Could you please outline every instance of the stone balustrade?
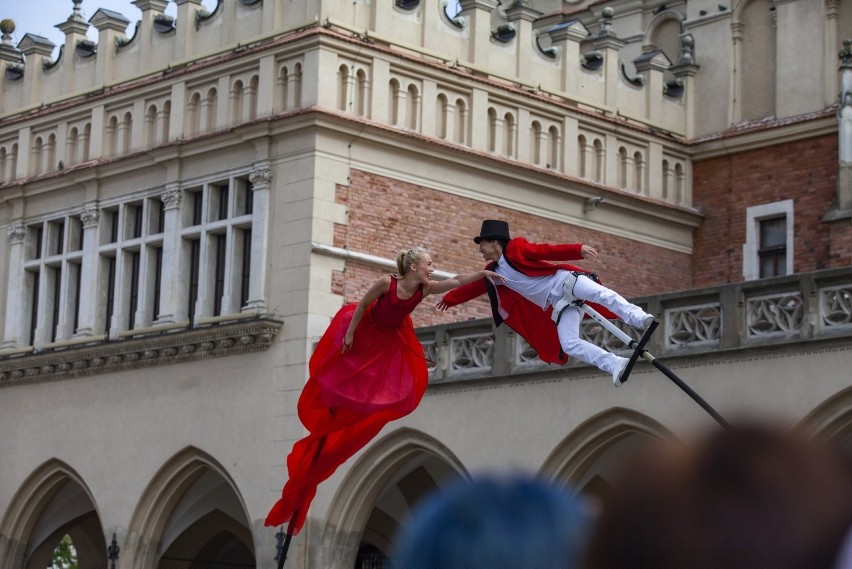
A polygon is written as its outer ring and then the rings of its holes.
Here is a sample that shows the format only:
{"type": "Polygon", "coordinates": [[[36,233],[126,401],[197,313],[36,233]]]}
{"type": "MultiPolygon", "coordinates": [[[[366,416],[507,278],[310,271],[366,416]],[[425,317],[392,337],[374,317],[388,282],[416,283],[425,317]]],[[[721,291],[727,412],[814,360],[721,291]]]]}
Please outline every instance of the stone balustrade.
{"type": "MultiPolygon", "coordinates": [[[[688,357],[713,352],[733,351],[800,343],[852,338],[852,268],[843,268],[632,299],[660,320],[661,325],[648,347],[649,352],[660,358],[688,357]]],[[[495,328],[491,320],[478,320],[417,329],[429,363],[431,382],[435,384],[482,379],[556,369],[541,362],[525,341],[506,327],[495,328]]],[[[587,340],[622,355],[627,355],[624,345],[601,325],[588,318],[581,324],[581,335],[587,340]]],[[[618,326],[636,338],[636,331],[617,322],[618,326]]],[[[587,366],[583,362],[569,361],[568,368],[587,366]]]]}

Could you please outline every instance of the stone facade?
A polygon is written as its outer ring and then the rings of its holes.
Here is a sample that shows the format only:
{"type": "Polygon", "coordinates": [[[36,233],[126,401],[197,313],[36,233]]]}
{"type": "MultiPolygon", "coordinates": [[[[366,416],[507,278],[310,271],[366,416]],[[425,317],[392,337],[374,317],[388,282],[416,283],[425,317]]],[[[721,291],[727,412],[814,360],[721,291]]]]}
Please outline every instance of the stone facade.
{"type": "MultiPolygon", "coordinates": [[[[650,348],[729,419],[758,416],[814,428],[852,449],[852,395],[848,380],[852,237],[848,182],[850,51],[843,34],[852,28],[852,6],[840,0],[659,1],[651,0],[497,2],[460,0],[460,14],[434,0],[351,3],[335,0],[221,0],[209,11],[197,0],[177,0],[176,18],[165,14],[167,0],[134,0],[128,7],[140,20],[87,4],[88,21],[75,0],[60,28],[67,38],[61,49],[30,33],[13,46],[10,21],[0,23],[0,356],[0,567],[43,568],[60,538],[69,535],[84,567],[171,569],[186,564],[274,567],[281,533],[262,524],[286,477],[285,456],[304,431],[295,412],[313,345],[341,304],[358,300],[378,275],[393,270],[396,250],[419,243],[431,249],[441,277],[482,267],[472,239],[484,218],[507,218],[515,234],[541,241],[590,243],[602,256],[589,266],[612,288],[644,305],[664,323],[650,348]],[[89,25],[99,30],[96,43],[85,39],[89,25]]],[[[647,437],[671,437],[716,425],[682,392],[644,363],[621,390],[595,369],[573,362],[563,368],[543,366],[519,336],[492,325],[482,299],[441,314],[430,297],[413,314],[430,368],[431,386],[416,413],[393,424],[321,486],[304,530],[292,543],[287,567],[349,569],[365,557],[385,564],[394,535],[419,497],[454,478],[484,470],[537,472],[592,496],[602,493],[622,454],[647,437]]],[[[612,350],[624,348],[598,324],[585,323],[584,336],[612,350]]]]}

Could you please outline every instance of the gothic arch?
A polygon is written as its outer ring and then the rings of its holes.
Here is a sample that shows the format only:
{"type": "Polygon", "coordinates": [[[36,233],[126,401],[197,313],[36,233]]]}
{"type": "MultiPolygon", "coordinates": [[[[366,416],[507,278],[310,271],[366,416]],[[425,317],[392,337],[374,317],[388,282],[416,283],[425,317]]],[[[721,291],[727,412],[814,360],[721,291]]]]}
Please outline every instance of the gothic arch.
{"type": "Polygon", "coordinates": [[[661,50],[671,62],[676,62],[679,58],[681,49],[680,36],[683,31],[684,15],[672,10],[664,10],[653,18],[649,24],[643,38],[643,51],[661,50]]]}
{"type": "Polygon", "coordinates": [[[0,566],[34,569],[48,566],[51,554],[62,537],[67,534],[72,536],[82,567],[106,566],[106,543],[96,503],[92,494],[79,474],[64,462],[57,459],[51,459],[39,466],[23,483],[11,501],[0,526],[0,566]]]}
{"type": "Polygon", "coordinates": [[[162,466],[145,489],[132,516],[128,529],[125,558],[134,560],[128,566],[137,569],[157,569],[162,556],[176,549],[195,557],[198,563],[204,562],[197,556],[225,554],[224,549],[229,547],[244,559],[255,560],[254,541],[246,507],[236,485],[223,466],[205,452],[190,446],[179,452],[162,466]]]}
{"type": "Polygon", "coordinates": [[[820,434],[839,445],[846,451],[848,455],[852,457],[852,386],[834,395],[819,405],[807,416],[802,420],[801,425],[820,434]]]}
{"type": "Polygon", "coordinates": [[[600,484],[605,482],[606,476],[619,457],[651,438],[671,438],[673,435],[659,423],[643,414],[623,408],[615,407],[602,412],[590,418],[571,432],[550,454],[539,471],[548,479],[563,481],[569,487],[595,495],[600,489],[600,484]]]}
{"type": "MultiPolygon", "coordinates": [[[[423,470],[430,470],[437,488],[444,481],[467,475],[466,469],[455,455],[437,439],[411,428],[400,428],[377,441],[356,461],[337,490],[332,500],[328,517],[321,534],[322,547],[335,558],[326,560],[322,566],[333,568],[352,567],[363,536],[368,530],[368,525],[375,508],[389,491],[395,491],[416,473],[422,475],[423,470]]],[[[409,488],[405,500],[409,508],[419,496],[413,496],[418,493],[409,488]]],[[[422,485],[418,490],[425,494],[426,490],[422,485]]]]}

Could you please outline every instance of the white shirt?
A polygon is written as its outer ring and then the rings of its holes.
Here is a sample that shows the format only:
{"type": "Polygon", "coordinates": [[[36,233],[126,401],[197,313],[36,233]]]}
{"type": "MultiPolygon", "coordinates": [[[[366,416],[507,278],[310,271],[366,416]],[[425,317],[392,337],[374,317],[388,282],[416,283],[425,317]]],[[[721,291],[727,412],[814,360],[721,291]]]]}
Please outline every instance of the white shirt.
{"type": "Polygon", "coordinates": [[[559,270],[552,275],[538,276],[528,276],[512,268],[502,255],[496,265],[495,272],[505,278],[505,282],[500,284],[508,287],[540,307],[544,310],[551,304],[551,297],[555,299],[559,298],[563,295],[562,288],[567,276],[567,271],[559,270]]]}

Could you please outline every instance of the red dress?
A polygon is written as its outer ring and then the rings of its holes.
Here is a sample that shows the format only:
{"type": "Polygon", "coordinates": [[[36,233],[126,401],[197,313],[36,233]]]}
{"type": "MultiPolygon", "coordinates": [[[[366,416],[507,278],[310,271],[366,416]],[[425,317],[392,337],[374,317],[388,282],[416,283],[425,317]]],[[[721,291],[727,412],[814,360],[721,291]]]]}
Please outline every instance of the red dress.
{"type": "Polygon", "coordinates": [[[389,290],[367,308],[355,331],[352,349],[342,354],[343,339],[357,305],[349,304],[340,309],[321,338],[309,363],[310,377],[298,401],[298,415],[309,434],[295,444],[287,459],[288,477],[281,497],[268,514],[265,526],[275,526],[290,521],[287,533],[294,536],[302,527],[319,483],[328,478],[344,462],[376,436],[387,423],[411,413],[419,404],[428,383],[428,372],[421,344],[416,336],[410,314],[423,298],[422,284],[409,299],[401,300],[397,295],[397,279],[392,277],[389,290]]]}

